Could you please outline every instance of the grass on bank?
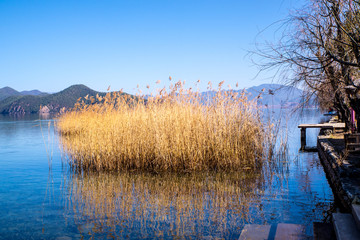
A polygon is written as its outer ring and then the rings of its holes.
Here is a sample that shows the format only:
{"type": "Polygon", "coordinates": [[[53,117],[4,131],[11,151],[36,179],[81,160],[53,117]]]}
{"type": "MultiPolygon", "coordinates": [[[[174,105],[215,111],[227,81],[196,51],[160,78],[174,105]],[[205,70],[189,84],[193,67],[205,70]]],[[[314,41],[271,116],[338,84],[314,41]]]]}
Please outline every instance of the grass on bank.
{"type": "Polygon", "coordinates": [[[60,132],[63,149],[67,153],[70,165],[77,170],[109,170],[140,169],[152,171],[184,171],[211,170],[231,170],[259,168],[274,145],[269,141],[272,137],[272,125],[262,121],[261,112],[255,100],[249,101],[245,93],[233,91],[221,91],[221,83],[213,97],[207,99],[202,95],[189,89],[183,89],[183,83],[179,81],[167,89],[163,88],[154,96],[147,97],[143,96],[130,97],[119,92],[108,93],[105,97],[86,97],[85,101],[89,100],[94,104],[85,104],[84,100],[80,99],[73,110],[64,114],[58,119],[57,128],[60,132]]]}

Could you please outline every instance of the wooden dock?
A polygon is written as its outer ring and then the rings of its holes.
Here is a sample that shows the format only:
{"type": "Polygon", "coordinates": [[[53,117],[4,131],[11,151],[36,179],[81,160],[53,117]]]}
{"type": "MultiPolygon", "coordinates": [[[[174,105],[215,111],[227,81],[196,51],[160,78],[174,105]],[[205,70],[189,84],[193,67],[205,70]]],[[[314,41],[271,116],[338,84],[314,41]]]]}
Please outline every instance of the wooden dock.
{"type": "Polygon", "coordinates": [[[276,229],[275,236],[271,236],[270,231],[271,227],[270,225],[266,225],[248,224],[244,227],[238,240],[266,240],[270,239],[281,240],[296,240],[309,239],[305,234],[305,227],[301,225],[296,224],[292,224],[278,223],[276,229]]]}
{"type": "Polygon", "coordinates": [[[305,150],[306,144],[306,129],[309,128],[318,128],[328,130],[328,134],[329,132],[330,134],[337,131],[338,130],[343,130],[346,128],[345,123],[341,123],[336,122],[332,123],[314,124],[301,124],[297,127],[301,129],[301,150],[305,150]]]}
{"type": "Polygon", "coordinates": [[[284,223],[281,223],[270,225],[246,224],[242,230],[238,239],[241,240],[290,240],[303,240],[307,239],[322,240],[356,240],[360,239],[360,205],[352,204],[352,213],[332,213],[332,223],[321,223],[315,222],[313,223],[314,237],[308,236],[304,225],[284,223]]]}

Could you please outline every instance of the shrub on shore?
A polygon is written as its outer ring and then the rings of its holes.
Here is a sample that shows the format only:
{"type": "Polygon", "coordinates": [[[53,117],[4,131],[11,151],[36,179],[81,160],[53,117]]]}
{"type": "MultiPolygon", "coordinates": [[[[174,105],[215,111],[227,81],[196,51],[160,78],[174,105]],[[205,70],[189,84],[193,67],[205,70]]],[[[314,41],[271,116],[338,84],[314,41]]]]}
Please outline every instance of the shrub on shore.
{"type": "Polygon", "coordinates": [[[233,91],[221,91],[221,84],[212,99],[206,99],[200,94],[189,89],[185,90],[180,81],[167,89],[163,88],[156,95],[145,98],[145,96],[130,97],[119,92],[109,93],[104,97],[85,98],[93,104],[86,104],[80,99],[73,110],[64,114],[58,119],[57,128],[60,133],[62,146],[68,156],[68,160],[71,166],[78,170],[108,170],[141,169],[151,171],[176,171],[223,170],[256,169],[260,168],[272,145],[268,141],[271,134],[270,126],[265,126],[261,118],[261,111],[258,107],[255,100],[249,101],[245,93],[233,91]]]}

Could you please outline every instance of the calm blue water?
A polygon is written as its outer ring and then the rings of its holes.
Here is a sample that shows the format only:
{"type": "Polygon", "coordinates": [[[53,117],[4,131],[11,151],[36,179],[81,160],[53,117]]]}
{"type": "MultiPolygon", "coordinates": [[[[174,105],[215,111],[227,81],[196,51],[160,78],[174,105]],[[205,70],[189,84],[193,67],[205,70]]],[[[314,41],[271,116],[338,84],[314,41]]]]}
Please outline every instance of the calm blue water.
{"type": "MultiPolygon", "coordinates": [[[[157,176],[136,173],[79,175],[71,172],[64,164],[52,120],[39,120],[37,116],[27,116],[23,118],[0,116],[0,239],[81,239],[98,238],[113,239],[130,238],[134,239],[143,238],[147,239],[158,238],[172,239],[177,238],[197,238],[214,237],[230,239],[237,239],[245,223],[275,224],[280,222],[302,224],[306,226],[308,235],[312,235],[312,222],[326,220],[329,211],[334,205],[334,198],[316,153],[299,153],[300,143],[300,132],[296,125],[300,123],[318,123],[323,116],[316,110],[307,110],[303,116],[293,117],[287,122],[289,149],[288,162],[274,172],[271,181],[255,175],[247,181],[226,176],[157,176]]],[[[307,131],[307,146],[315,146],[317,130],[307,131]]]]}

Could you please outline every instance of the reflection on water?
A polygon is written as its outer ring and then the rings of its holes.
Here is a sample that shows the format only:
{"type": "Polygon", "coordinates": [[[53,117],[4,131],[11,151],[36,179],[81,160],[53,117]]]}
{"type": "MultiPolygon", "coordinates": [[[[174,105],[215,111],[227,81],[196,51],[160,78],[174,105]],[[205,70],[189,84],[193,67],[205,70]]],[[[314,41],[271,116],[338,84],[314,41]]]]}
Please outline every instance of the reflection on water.
{"type": "MultiPolygon", "coordinates": [[[[237,239],[244,224],[248,223],[267,224],[275,224],[281,222],[306,225],[308,235],[312,234],[312,222],[326,220],[334,202],[332,193],[316,153],[299,153],[300,139],[297,123],[317,123],[322,115],[316,111],[310,111],[303,116],[288,122],[288,155],[286,161],[280,158],[258,171],[231,173],[155,174],[134,172],[125,172],[116,174],[102,173],[75,173],[69,170],[63,162],[56,138],[45,145],[44,140],[53,139],[53,125],[47,120],[38,121],[39,116],[27,117],[21,120],[8,117],[0,117],[0,239],[49,239],[130,238],[134,239],[145,238],[205,238],[209,236],[228,239],[237,239]],[[49,155],[52,156],[51,171],[49,171],[49,155]]],[[[317,132],[309,130],[307,142],[309,146],[314,146],[317,132]]]]}
{"type": "Polygon", "coordinates": [[[129,233],[130,228],[138,238],[163,236],[167,237],[176,236],[180,237],[189,236],[207,236],[233,238],[239,234],[239,229],[249,217],[249,208],[259,203],[259,198],[264,192],[263,180],[259,174],[250,176],[244,173],[219,174],[203,173],[182,175],[166,174],[132,173],[109,174],[103,173],[79,174],[71,174],[64,190],[68,191],[67,210],[74,214],[79,225],[89,226],[78,230],[87,237],[90,230],[91,234],[104,233],[110,234],[119,238],[125,238],[129,233]]]}

